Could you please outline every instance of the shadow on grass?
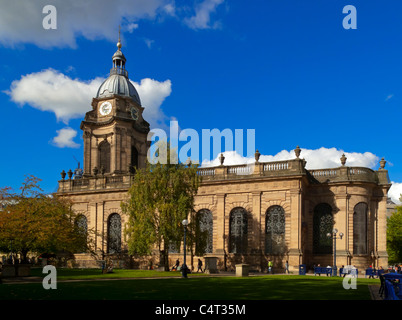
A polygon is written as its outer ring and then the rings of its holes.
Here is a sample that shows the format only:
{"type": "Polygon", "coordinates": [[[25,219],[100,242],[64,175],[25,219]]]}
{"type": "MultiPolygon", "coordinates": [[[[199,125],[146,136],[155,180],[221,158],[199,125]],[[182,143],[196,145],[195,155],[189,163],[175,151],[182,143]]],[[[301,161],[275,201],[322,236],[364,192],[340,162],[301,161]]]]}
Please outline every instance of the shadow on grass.
{"type": "Polygon", "coordinates": [[[260,276],[247,278],[225,277],[199,277],[160,279],[111,280],[99,281],[58,282],[56,290],[44,290],[41,283],[27,284],[5,284],[0,286],[0,299],[69,300],[353,300],[369,300],[370,296],[365,279],[358,279],[356,290],[345,290],[342,285],[343,278],[324,278],[300,276],[260,276]]]}

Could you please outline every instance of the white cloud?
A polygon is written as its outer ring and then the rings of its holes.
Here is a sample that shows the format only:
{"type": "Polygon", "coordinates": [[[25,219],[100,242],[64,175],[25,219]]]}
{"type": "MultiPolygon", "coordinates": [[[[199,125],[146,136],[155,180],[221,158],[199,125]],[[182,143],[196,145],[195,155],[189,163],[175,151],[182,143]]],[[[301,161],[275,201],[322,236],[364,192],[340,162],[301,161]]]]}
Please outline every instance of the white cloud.
{"type": "MultiPolygon", "coordinates": [[[[344,153],[347,158],[346,166],[359,166],[373,168],[378,165],[379,157],[369,152],[362,153],[350,152],[346,152],[333,148],[326,148],[322,147],[318,149],[301,149],[301,153],[300,158],[303,158],[307,161],[306,166],[307,169],[312,169],[335,168],[341,166],[340,158],[344,153]]],[[[254,155],[250,157],[244,157],[233,151],[223,152],[225,159],[224,165],[230,165],[252,163],[255,161],[254,155]]],[[[275,155],[261,155],[259,159],[260,162],[267,162],[295,159],[295,154],[293,150],[283,150],[275,155]]],[[[203,161],[201,166],[205,167],[219,165],[219,156],[211,161],[203,161]]]]}
{"type": "Polygon", "coordinates": [[[117,40],[117,26],[123,23],[123,30],[127,24],[128,29],[135,27],[136,22],[142,19],[154,19],[159,14],[166,13],[166,6],[173,1],[169,0],[86,0],[74,1],[52,0],[51,4],[57,9],[57,30],[44,30],[42,23],[47,14],[42,13],[43,8],[49,4],[49,0],[20,0],[16,1],[0,0],[0,44],[11,47],[20,43],[31,43],[43,48],[58,47],[76,47],[76,37],[82,36],[90,40],[99,39],[117,40]]]}
{"type": "MultiPolygon", "coordinates": [[[[68,124],[69,120],[83,117],[85,113],[91,110],[91,104],[92,98],[96,96],[97,90],[104,80],[102,77],[87,81],[83,81],[79,79],[73,79],[53,69],[47,69],[42,71],[22,76],[20,80],[13,81],[10,88],[6,93],[10,96],[12,101],[22,106],[27,104],[39,110],[44,111],[53,112],[56,116],[57,120],[68,124]]],[[[144,114],[144,118],[153,126],[161,126],[167,117],[161,109],[162,102],[172,93],[170,80],[160,82],[156,80],[145,78],[138,83],[132,82],[139,94],[141,101],[145,109],[144,114]]]]}
{"type": "Polygon", "coordinates": [[[211,25],[211,15],[216,12],[217,7],[225,1],[223,0],[205,0],[197,5],[195,9],[195,15],[189,18],[185,18],[184,21],[186,25],[193,29],[210,29],[210,28],[214,29],[219,28],[220,24],[219,22],[215,22],[211,25]]]}
{"type": "Polygon", "coordinates": [[[402,204],[400,200],[402,192],[402,183],[395,182],[391,181],[392,185],[389,191],[388,192],[388,197],[390,197],[393,202],[399,205],[402,204]]]}
{"type": "Polygon", "coordinates": [[[171,16],[175,16],[176,9],[175,6],[174,1],[173,3],[169,3],[164,6],[163,9],[165,13],[171,16]]]}
{"type": "Polygon", "coordinates": [[[77,79],[73,79],[53,69],[47,69],[42,71],[25,75],[18,80],[13,81],[10,89],[7,93],[11,98],[12,101],[22,106],[26,104],[42,111],[48,111],[53,112],[56,116],[58,121],[60,120],[67,124],[70,119],[82,117],[85,113],[91,109],[91,99],[96,96],[96,92],[104,79],[98,78],[88,81],[84,81],[77,79]]]}
{"type": "Polygon", "coordinates": [[[117,26],[122,24],[122,29],[130,33],[137,29],[141,20],[152,20],[158,22],[164,21],[165,18],[174,18],[184,21],[185,25],[195,30],[199,29],[218,28],[220,23],[211,21],[211,15],[216,12],[216,8],[225,0],[203,0],[197,3],[193,9],[186,4],[178,8],[174,0],[86,0],[74,1],[52,0],[50,4],[56,8],[56,29],[44,30],[43,21],[47,21],[49,13],[42,13],[43,8],[49,4],[49,0],[20,0],[16,1],[0,0],[0,45],[11,47],[21,44],[30,43],[42,48],[63,47],[77,48],[76,38],[83,37],[89,40],[105,39],[116,42],[118,34],[117,26]]]}
{"type": "Polygon", "coordinates": [[[387,101],[393,98],[394,96],[394,94],[391,94],[387,96],[385,100],[386,101],[387,101]]]}
{"type": "Polygon", "coordinates": [[[127,29],[129,33],[131,33],[136,29],[138,29],[139,25],[136,23],[131,23],[127,25],[126,28],[127,29]]]}
{"type": "Polygon", "coordinates": [[[132,82],[136,89],[140,97],[142,105],[145,109],[143,115],[145,120],[149,122],[151,126],[151,128],[156,127],[165,126],[164,122],[167,120],[167,117],[160,108],[164,100],[171,94],[172,90],[171,85],[171,81],[167,80],[163,82],[160,82],[149,78],[145,78],[140,81],[140,83],[132,82]]]}
{"type": "Polygon", "coordinates": [[[147,39],[148,38],[144,39],[144,41],[149,49],[151,49],[152,45],[154,44],[155,40],[147,39]]]}
{"type": "Polygon", "coordinates": [[[61,148],[78,148],[81,146],[73,141],[77,134],[77,131],[71,128],[67,127],[60,130],[57,130],[57,136],[53,138],[52,143],[58,147],[61,148]]]}

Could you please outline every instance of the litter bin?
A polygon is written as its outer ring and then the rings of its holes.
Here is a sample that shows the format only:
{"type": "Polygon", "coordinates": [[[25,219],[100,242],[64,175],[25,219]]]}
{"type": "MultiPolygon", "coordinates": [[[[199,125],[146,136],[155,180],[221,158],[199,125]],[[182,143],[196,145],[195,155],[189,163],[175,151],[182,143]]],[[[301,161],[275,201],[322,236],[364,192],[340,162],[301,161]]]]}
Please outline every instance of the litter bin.
{"type": "Polygon", "coordinates": [[[305,275],[306,273],[306,266],[305,264],[301,264],[300,266],[299,264],[299,275],[305,275]]]}

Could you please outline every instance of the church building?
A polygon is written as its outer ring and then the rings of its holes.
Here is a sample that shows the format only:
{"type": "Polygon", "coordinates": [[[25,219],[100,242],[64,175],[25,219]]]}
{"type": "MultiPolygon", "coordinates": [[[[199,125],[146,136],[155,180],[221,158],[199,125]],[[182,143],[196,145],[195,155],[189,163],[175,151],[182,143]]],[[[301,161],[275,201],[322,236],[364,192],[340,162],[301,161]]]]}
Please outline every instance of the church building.
{"type": "MultiPolygon", "coordinates": [[[[198,173],[203,178],[195,200],[195,209],[200,218],[202,230],[208,231],[208,245],[203,257],[195,257],[194,261],[210,256],[216,257],[218,270],[233,270],[236,264],[247,263],[252,270],[267,271],[268,259],[274,263],[274,270],[283,270],[285,262],[289,262],[290,270],[298,270],[299,264],[305,264],[309,270],[314,265],[333,265],[334,245],[338,267],[342,265],[354,265],[361,270],[370,265],[387,267],[386,234],[387,196],[390,184],[384,158],[380,162],[378,170],[362,167],[348,167],[346,157],[342,157],[337,168],[307,170],[305,160],[300,157],[301,149],[296,146],[294,158],[286,161],[260,162],[257,150],[254,165],[226,165],[222,155],[220,165],[215,167],[199,168],[198,173]],[[336,229],[336,241],[331,237],[336,229]]],[[[119,41],[112,59],[113,63],[109,76],[102,84],[92,102],[92,110],[87,112],[81,126],[84,143],[83,169],[74,171],[62,172],[57,194],[71,198],[74,210],[79,213],[77,224],[96,231],[95,246],[97,258],[85,253],[76,254],[76,263],[82,267],[94,267],[97,260],[104,260],[105,256],[113,257],[116,267],[148,267],[151,257],[145,257],[140,261],[132,261],[128,255],[123,229],[128,217],[122,214],[120,203],[127,198],[135,168],[145,168],[148,149],[151,143],[146,140],[151,125],[142,117],[144,109],[137,91],[129,79],[125,58],[119,41]]],[[[172,248],[169,265],[173,265],[175,260],[183,254],[172,248]]],[[[159,257],[154,257],[153,263],[157,265],[159,257]]]]}

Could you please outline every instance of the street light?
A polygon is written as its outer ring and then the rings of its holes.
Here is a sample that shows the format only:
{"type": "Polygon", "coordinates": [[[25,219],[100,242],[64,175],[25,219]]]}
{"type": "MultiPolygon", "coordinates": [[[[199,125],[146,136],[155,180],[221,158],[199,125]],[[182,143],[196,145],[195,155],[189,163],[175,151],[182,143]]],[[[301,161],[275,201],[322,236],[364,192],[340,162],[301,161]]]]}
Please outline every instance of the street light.
{"type": "Polygon", "coordinates": [[[184,227],[184,239],[183,243],[184,249],[184,261],[182,267],[182,276],[183,278],[187,278],[188,268],[187,270],[186,261],[186,233],[188,224],[188,220],[186,219],[185,218],[182,222],[182,223],[184,227]]]}
{"type": "Polygon", "coordinates": [[[333,241],[333,276],[337,276],[336,256],[336,240],[338,239],[342,239],[343,235],[345,234],[341,233],[343,232],[339,233],[339,237],[336,236],[338,231],[335,227],[332,232],[332,235],[331,233],[327,233],[327,236],[330,240],[332,237],[333,241]]]}

